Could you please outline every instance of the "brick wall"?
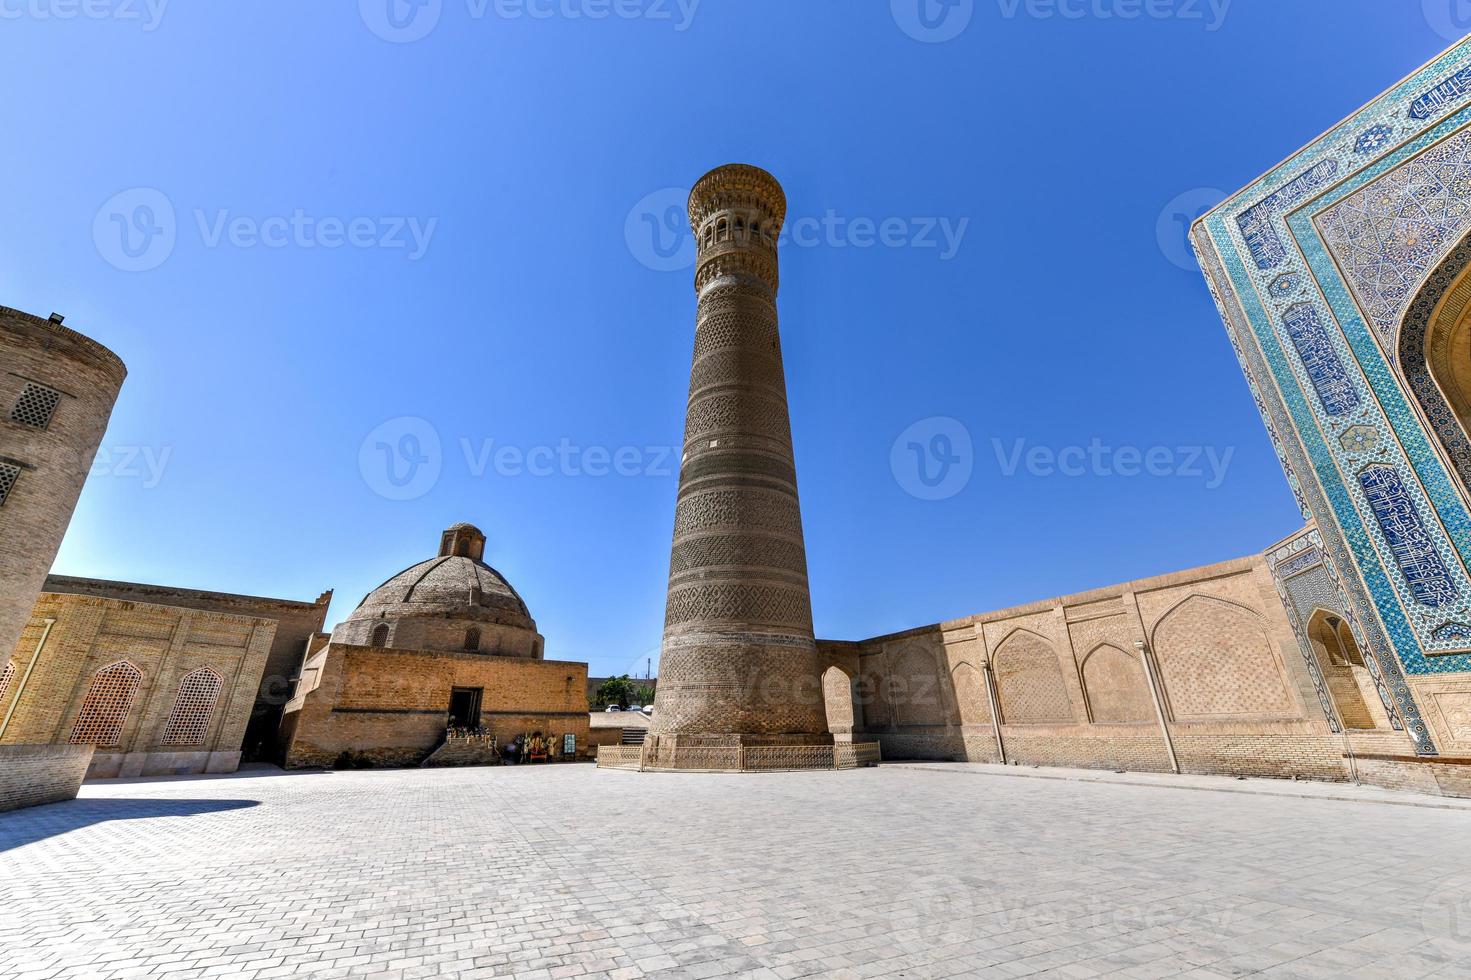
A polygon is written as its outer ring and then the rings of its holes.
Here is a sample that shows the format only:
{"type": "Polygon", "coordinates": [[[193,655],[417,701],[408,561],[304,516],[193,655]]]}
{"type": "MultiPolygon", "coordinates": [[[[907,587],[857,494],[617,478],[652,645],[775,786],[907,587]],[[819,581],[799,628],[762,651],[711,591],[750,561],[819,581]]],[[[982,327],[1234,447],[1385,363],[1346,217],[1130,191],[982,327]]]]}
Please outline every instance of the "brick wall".
{"type": "Polygon", "coordinates": [[[83,781],[92,757],[92,747],[79,745],[0,745],[0,812],[74,799],[83,781]]]}
{"type": "Polygon", "coordinates": [[[137,685],[114,742],[98,745],[93,775],[137,775],[180,772],[233,771],[276,627],[273,620],[73,594],[42,593],[18,643],[8,656],[11,679],[0,694],[0,744],[68,744],[99,669],[125,663],[138,672],[137,685]],[[179,697],[186,678],[210,680],[215,693],[201,702],[207,709],[192,713],[201,721],[195,733],[169,727],[178,703],[181,717],[187,714],[179,697]]]}
{"type": "Polygon", "coordinates": [[[114,581],[51,575],[45,581],[45,592],[86,595],[271,620],[277,625],[260,679],[254,691],[250,717],[240,743],[232,748],[242,751],[245,759],[263,758],[272,746],[285,702],[289,699],[310,638],[323,630],[332,592],[326,591],[313,602],[307,602],[114,581]]]}
{"type": "Polygon", "coordinates": [[[580,755],[589,742],[585,664],[472,654],[372,648],[333,643],[308,660],[301,688],[286,708],[282,749],[288,768],[332,766],[340,760],[375,765],[416,765],[438,746],[444,734],[452,688],[481,688],[481,723],[503,744],[516,735],[538,731],[576,734],[580,755]]]}
{"type": "MultiPolygon", "coordinates": [[[[1000,737],[1008,761],[1026,764],[1170,772],[1171,764],[1161,714],[1183,772],[1344,780],[1349,778],[1345,736],[1331,732],[1264,560],[1254,556],[856,643],[860,725],[853,739],[881,741],[885,757],[1001,761],[991,704],[999,707],[1000,737]]],[[[1388,729],[1358,733],[1383,753],[1409,750],[1408,737],[1388,729]]]]}
{"type": "Polygon", "coordinates": [[[0,651],[8,651],[16,642],[53,561],[102,438],[126,371],[121,361],[107,349],[65,327],[16,310],[0,306],[0,464],[21,469],[0,511],[0,651]],[[38,384],[61,394],[47,425],[39,427],[11,420],[10,414],[28,385],[38,384]]]}

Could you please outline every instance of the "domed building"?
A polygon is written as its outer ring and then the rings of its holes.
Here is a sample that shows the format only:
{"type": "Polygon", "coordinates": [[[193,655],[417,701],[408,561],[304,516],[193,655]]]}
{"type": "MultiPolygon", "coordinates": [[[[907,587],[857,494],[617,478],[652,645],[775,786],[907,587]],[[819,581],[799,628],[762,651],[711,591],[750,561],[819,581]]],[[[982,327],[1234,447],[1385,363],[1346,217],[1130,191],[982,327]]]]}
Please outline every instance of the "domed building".
{"type": "Polygon", "coordinates": [[[489,760],[491,739],[502,746],[518,736],[539,734],[562,754],[585,755],[587,744],[586,664],[544,660],[544,642],[525,602],[502,574],[484,562],[486,536],[471,524],[456,524],[442,533],[437,555],[407,567],[373,590],[328,637],[320,637],[307,649],[292,698],[284,709],[280,732],[281,756],[286,767],[465,764],[489,760]]]}
{"type": "Polygon", "coordinates": [[[438,556],[421,561],[396,574],[366,596],[354,612],[332,632],[333,641],[363,646],[410,648],[420,650],[478,652],[492,655],[542,659],[545,644],[522,598],[501,574],[483,561],[486,537],[477,527],[461,523],[443,532],[438,556]]]}

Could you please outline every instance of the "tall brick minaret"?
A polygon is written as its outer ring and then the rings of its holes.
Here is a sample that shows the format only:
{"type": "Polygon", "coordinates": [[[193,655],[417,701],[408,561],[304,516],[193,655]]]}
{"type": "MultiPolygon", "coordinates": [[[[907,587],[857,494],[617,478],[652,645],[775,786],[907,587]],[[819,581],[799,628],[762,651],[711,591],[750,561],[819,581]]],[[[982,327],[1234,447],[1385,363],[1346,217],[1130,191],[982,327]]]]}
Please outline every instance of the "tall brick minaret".
{"type": "MultiPolygon", "coordinates": [[[[675,524],[660,673],[648,753],[654,765],[670,765],[675,748],[830,744],[821,693],[777,316],[778,264],[776,243],[785,215],[785,195],[773,176],[754,166],[734,164],[718,168],[696,182],[687,207],[698,245],[695,285],[699,301],[675,524]]],[[[721,753],[681,752],[680,767],[722,767],[721,753]]]]}

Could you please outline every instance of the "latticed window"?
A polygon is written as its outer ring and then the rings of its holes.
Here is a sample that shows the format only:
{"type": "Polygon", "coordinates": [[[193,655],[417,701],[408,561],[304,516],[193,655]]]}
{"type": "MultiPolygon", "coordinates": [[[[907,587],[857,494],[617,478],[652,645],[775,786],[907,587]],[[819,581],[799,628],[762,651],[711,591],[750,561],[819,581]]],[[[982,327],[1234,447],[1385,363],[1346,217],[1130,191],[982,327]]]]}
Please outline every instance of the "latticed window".
{"type": "Polygon", "coordinates": [[[120,661],[99,670],[93,677],[79,715],[73,727],[69,740],[71,744],[90,744],[98,746],[115,746],[120,742],[123,729],[137,692],[142,676],[138,669],[126,661],[120,661]]]}
{"type": "Polygon", "coordinates": [[[376,647],[386,647],[389,639],[389,627],[385,624],[379,624],[373,629],[370,641],[370,645],[376,647]]]}
{"type": "Polygon", "coordinates": [[[182,680],[161,740],[164,744],[179,745],[198,745],[204,742],[222,684],[222,678],[209,668],[199,668],[186,675],[182,680]]]}
{"type": "Polygon", "coordinates": [[[10,415],[11,420],[34,428],[45,429],[49,424],[61,397],[61,393],[45,386],[27,382],[24,387],[19,398],[11,410],[10,415]]]}
{"type": "Polygon", "coordinates": [[[477,628],[471,628],[467,630],[464,645],[466,650],[479,650],[481,639],[481,631],[477,628]]]}
{"type": "Polygon", "coordinates": [[[15,671],[13,663],[7,663],[2,671],[0,671],[0,706],[4,705],[8,690],[14,676],[15,671]]]}
{"type": "Polygon", "coordinates": [[[0,460],[0,506],[3,506],[20,475],[21,471],[20,467],[0,460]]]}

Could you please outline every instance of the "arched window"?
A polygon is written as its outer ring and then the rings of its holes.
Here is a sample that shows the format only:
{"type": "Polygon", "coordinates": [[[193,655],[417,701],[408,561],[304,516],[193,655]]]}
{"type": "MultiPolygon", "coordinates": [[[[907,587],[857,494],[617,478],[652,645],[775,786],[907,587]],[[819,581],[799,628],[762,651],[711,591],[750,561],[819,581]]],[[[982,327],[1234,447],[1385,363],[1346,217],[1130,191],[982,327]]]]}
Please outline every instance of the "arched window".
{"type": "Polygon", "coordinates": [[[714,225],[707,225],[704,234],[704,243],[707,248],[714,243],[714,225]]]}
{"type": "Polygon", "coordinates": [[[472,627],[466,631],[464,646],[466,650],[474,651],[479,650],[481,639],[481,631],[477,628],[472,627]]]}
{"type": "Polygon", "coordinates": [[[81,709],[69,737],[71,744],[91,744],[97,746],[115,746],[119,744],[126,721],[134,701],[142,676],[138,669],[126,661],[120,661],[100,669],[93,677],[81,709]]]}
{"type": "Polygon", "coordinates": [[[162,739],[163,744],[178,745],[199,745],[204,743],[222,685],[222,678],[209,667],[193,670],[182,679],[162,739]]]}
{"type": "Polygon", "coordinates": [[[371,634],[370,646],[382,648],[388,646],[389,636],[389,626],[383,622],[375,626],[371,634]]]}
{"type": "Polygon", "coordinates": [[[729,229],[727,219],[723,218],[718,220],[716,227],[716,240],[720,242],[727,241],[729,234],[729,229]]]}
{"type": "Polygon", "coordinates": [[[744,242],[745,238],[746,228],[745,222],[743,218],[737,217],[734,223],[735,237],[737,241],[744,242]]]}

